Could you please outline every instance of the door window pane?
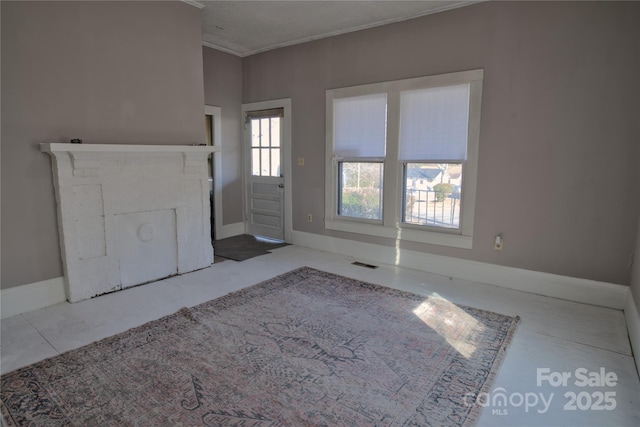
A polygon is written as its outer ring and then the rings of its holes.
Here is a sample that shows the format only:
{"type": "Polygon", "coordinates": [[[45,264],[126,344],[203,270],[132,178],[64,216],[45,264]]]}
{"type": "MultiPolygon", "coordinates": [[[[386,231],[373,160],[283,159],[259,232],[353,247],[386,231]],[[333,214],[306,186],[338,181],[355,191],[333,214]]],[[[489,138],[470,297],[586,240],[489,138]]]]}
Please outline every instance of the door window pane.
{"type": "Polygon", "coordinates": [[[259,149],[253,149],[251,150],[252,154],[252,175],[256,176],[260,176],[261,175],[260,170],[260,154],[259,149]]]}
{"type": "Polygon", "coordinates": [[[259,120],[251,120],[251,145],[252,147],[256,147],[260,146],[260,125],[259,120]]]}
{"type": "Polygon", "coordinates": [[[267,149],[264,148],[260,150],[261,152],[261,162],[260,175],[263,176],[271,176],[270,169],[270,151],[267,147],[267,149]]]}
{"type": "Polygon", "coordinates": [[[270,125],[270,119],[268,118],[263,118],[265,119],[260,119],[260,145],[263,147],[269,147],[270,145],[270,131],[269,133],[270,125]]]}
{"type": "Polygon", "coordinates": [[[271,146],[274,147],[279,147],[280,145],[281,120],[280,117],[273,117],[275,118],[271,118],[271,146]]]}
{"type": "Polygon", "coordinates": [[[275,148],[271,150],[271,176],[279,177],[280,175],[280,149],[275,148]]]}

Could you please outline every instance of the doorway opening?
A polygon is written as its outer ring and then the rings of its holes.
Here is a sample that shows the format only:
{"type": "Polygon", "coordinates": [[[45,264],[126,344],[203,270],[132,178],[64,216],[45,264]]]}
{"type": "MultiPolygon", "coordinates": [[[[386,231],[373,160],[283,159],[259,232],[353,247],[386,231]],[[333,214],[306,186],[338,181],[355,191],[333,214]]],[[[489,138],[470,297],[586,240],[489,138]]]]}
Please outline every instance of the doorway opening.
{"type": "Polygon", "coordinates": [[[205,105],[205,127],[206,145],[216,146],[220,147],[220,151],[210,156],[208,163],[210,206],[211,241],[214,241],[217,236],[222,236],[222,162],[221,158],[222,154],[221,149],[221,107],[205,105]]]}

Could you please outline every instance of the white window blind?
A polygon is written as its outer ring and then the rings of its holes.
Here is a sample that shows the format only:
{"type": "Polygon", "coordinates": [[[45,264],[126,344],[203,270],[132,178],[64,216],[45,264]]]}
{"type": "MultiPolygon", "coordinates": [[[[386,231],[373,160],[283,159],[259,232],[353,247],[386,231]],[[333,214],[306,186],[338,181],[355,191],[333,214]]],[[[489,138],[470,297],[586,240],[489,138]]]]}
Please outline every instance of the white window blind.
{"type": "Polygon", "coordinates": [[[469,83],[460,85],[448,86],[406,91],[401,92],[400,126],[399,161],[460,161],[466,159],[469,113],[469,83]]]}
{"type": "Polygon", "coordinates": [[[340,158],[361,158],[382,159],[385,155],[386,129],[386,93],[334,99],[334,156],[340,158]]]}

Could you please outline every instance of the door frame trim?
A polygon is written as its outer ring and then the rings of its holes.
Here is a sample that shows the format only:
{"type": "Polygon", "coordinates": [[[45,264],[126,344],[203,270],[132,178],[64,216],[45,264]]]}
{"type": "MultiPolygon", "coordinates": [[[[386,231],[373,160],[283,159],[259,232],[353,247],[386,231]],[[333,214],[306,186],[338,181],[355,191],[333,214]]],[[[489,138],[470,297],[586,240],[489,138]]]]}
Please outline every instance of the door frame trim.
{"type": "Polygon", "coordinates": [[[214,215],[215,233],[216,239],[220,239],[224,235],[223,228],[222,185],[222,144],[221,121],[222,110],[220,106],[204,105],[204,111],[205,115],[211,115],[213,120],[213,145],[219,148],[219,152],[213,153],[214,177],[213,175],[214,193],[214,211],[210,214],[214,215]]]}
{"type": "Polygon", "coordinates": [[[248,226],[248,205],[247,198],[248,196],[246,187],[248,174],[250,166],[248,163],[249,159],[247,153],[247,131],[245,123],[246,112],[269,109],[283,108],[284,112],[283,135],[283,142],[284,156],[281,171],[284,178],[284,238],[286,243],[291,243],[292,229],[292,188],[291,165],[291,98],[280,99],[242,104],[242,154],[244,159],[243,164],[242,184],[243,192],[243,206],[245,229],[245,233],[248,226]]]}

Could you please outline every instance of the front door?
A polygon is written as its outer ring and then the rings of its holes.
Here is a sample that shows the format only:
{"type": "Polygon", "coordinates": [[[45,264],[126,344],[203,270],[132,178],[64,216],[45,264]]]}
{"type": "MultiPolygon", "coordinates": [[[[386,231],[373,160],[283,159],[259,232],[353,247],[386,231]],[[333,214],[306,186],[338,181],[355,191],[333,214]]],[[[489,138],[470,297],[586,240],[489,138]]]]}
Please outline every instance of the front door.
{"type": "Polygon", "coordinates": [[[284,180],[282,172],[283,158],[283,109],[268,110],[247,112],[245,123],[245,135],[248,164],[247,171],[247,232],[252,235],[261,236],[284,241],[284,180]]]}

